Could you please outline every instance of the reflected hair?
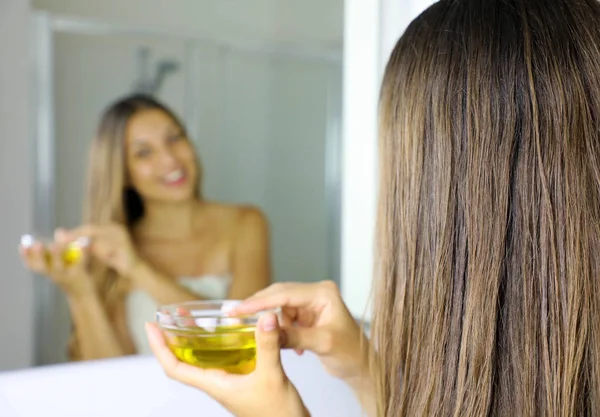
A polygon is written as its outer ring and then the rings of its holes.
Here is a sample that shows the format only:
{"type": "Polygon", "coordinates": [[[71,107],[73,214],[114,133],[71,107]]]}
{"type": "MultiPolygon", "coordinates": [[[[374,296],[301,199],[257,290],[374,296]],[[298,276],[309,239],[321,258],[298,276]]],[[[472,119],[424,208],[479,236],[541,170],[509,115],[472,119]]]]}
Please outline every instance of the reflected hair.
{"type": "Polygon", "coordinates": [[[410,24],[394,49],[386,69],[380,97],[380,182],[375,267],[372,371],[375,377],[379,416],[600,416],[600,4],[595,0],[443,0],[430,7],[410,24]]]}
{"type": "MultiPolygon", "coordinates": [[[[121,99],[109,106],[102,115],[95,138],[90,149],[88,179],[84,211],[84,221],[93,223],[120,222],[132,227],[144,214],[143,201],[135,189],[127,184],[127,175],[125,152],[125,142],[126,130],[131,118],[140,112],[151,110],[158,110],[169,116],[187,138],[186,129],[174,112],[156,99],[148,95],[136,94],[121,99]]],[[[199,184],[196,188],[199,197],[199,184]]]]}
{"type": "MultiPolygon", "coordinates": [[[[185,128],[175,113],[165,105],[151,96],[140,94],[134,94],[120,99],[108,106],[103,113],[94,139],[90,147],[87,181],[83,210],[83,222],[87,224],[107,225],[113,223],[121,224],[130,230],[144,215],[143,200],[135,189],[129,185],[126,158],[126,132],[128,124],[133,117],[143,111],[159,110],[172,119],[187,137],[185,128]]],[[[96,282],[100,295],[109,317],[113,320],[119,301],[127,288],[125,281],[120,280],[116,272],[93,260],[90,264],[90,271],[96,282]]],[[[69,347],[69,357],[74,360],[80,357],[76,334],[73,333],[69,347]]],[[[196,197],[201,198],[200,185],[201,171],[199,165],[198,183],[196,187],[196,197]]]]}

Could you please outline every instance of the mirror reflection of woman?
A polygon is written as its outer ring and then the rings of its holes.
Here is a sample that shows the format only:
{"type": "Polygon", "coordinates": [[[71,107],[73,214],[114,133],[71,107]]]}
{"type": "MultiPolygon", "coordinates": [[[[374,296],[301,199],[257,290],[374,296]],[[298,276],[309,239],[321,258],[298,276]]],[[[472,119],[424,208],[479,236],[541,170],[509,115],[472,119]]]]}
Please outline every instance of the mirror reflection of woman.
{"type": "Polygon", "coordinates": [[[57,230],[51,250],[54,255],[49,269],[40,243],[28,248],[21,247],[20,252],[28,268],[51,279],[64,291],[67,297],[73,322],[73,333],[69,346],[70,358],[87,360],[150,352],[144,330],[144,322],[153,319],[156,305],[202,299],[243,299],[268,285],[271,279],[268,224],[261,211],[253,207],[228,205],[208,201],[202,198],[200,191],[202,172],[195,151],[182,124],[171,110],[153,98],[138,95],[125,98],[113,104],[103,114],[96,137],[91,148],[86,199],[84,203],[84,225],[74,230],[57,230]],[[65,266],[60,255],[66,243],[83,236],[92,238],[83,261],[71,266],[65,266]]]}

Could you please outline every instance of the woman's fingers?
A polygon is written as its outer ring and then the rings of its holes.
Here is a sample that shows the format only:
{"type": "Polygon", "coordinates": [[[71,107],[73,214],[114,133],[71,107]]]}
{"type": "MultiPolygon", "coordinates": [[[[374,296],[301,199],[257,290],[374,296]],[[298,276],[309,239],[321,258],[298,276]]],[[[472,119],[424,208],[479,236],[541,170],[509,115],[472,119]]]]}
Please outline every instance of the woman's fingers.
{"type": "Polygon", "coordinates": [[[196,386],[193,370],[196,369],[178,360],[169,349],[162,333],[155,323],[146,323],[146,330],[151,349],[166,373],[170,377],[186,384],[196,386]]]}
{"type": "Polygon", "coordinates": [[[280,358],[279,331],[276,316],[270,312],[260,317],[256,331],[256,367],[253,373],[243,375],[229,374],[224,371],[202,369],[180,362],[170,350],[163,334],[155,323],[147,323],[146,329],[152,350],[163,369],[170,378],[200,389],[219,402],[234,415],[247,416],[307,416],[308,412],[294,387],[289,381],[282,368],[280,358]]]}
{"type": "Polygon", "coordinates": [[[277,283],[279,284],[274,284],[250,297],[231,310],[230,314],[252,314],[264,310],[282,307],[302,307],[314,304],[316,295],[318,294],[318,284],[277,283]]]}
{"type": "Polygon", "coordinates": [[[64,244],[68,242],[68,234],[65,229],[59,228],[57,228],[54,233],[54,240],[59,243],[64,244]]]}
{"type": "Polygon", "coordinates": [[[72,229],[67,232],[66,233],[70,239],[74,240],[81,237],[89,237],[91,238],[101,236],[106,234],[106,229],[100,226],[90,224],[86,224],[73,229],[72,229]]]}
{"type": "Polygon", "coordinates": [[[86,224],[65,232],[69,240],[76,240],[81,238],[85,238],[97,240],[105,240],[115,244],[123,241],[124,238],[128,236],[127,229],[121,225],[112,224],[106,225],[86,224]]]}
{"type": "Polygon", "coordinates": [[[47,273],[47,260],[46,251],[43,245],[39,242],[35,242],[32,246],[26,247],[21,246],[19,249],[21,256],[27,267],[29,269],[34,272],[39,274],[43,274],[47,273]]]}
{"type": "Polygon", "coordinates": [[[265,310],[276,308],[282,308],[283,328],[283,347],[294,349],[297,354],[302,354],[305,349],[311,350],[317,353],[327,353],[332,349],[329,334],[326,330],[313,328],[326,305],[336,305],[336,299],[340,298],[336,285],[329,282],[322,282],[313,284],[287,283],[275,284],[257,293],[234,308],[230,313],[231,315],[242,314],[250,314],[265,310]]]}
{"type": "Polygon", "coordinates": [[[220,370],[202,369],[179,361],[171,351],[167,345],[163,334],[155,323],[146,323],[146,331],[151,349],[165,372],[169,377],[180,382],[200,389],[208,394],[218,400],[224,390],[228,389],[228,381],[229,377],[225,372],[220,370]]]}
{"type": "MultiPolygon", "coordinates": [[[[282,339],[283,340],[282,347],[286,348],[288,344],[287,339],[286,329],[294,326],[296,321],[298,317],[298,308],[283,307],[281,316],[283,328],[282,331],[283,336],[282,339]]],[[[304,349],[295,348],[294,350],[298,355],[302,355],[304,353],[304,349]]]]}
{"type": "Polygon", "coordinates": [[[91,245],[90,250],[93,254],[97,258],[106,263],[111,264],[114,260],[117,254],[117,249],[115,246],[104,240],[101,239],[96,241],[91,245]]]}
{"type": "Polygon", "coordinates": [[[176,309],[176,315],[179,319],[177,324],[178,326],[191,327],[198,327],[194,318],[189,310],[185,308],[179,307],[177,308],[176,309]]]}
{"type": "Polygon", "coordinates": [[[64,254],[65,248],[64,244],[56,242],[58,243],[51,244],[48,249],[49,258],[49,262],[48,268],[52,276],[56,277],[60,277],[64,276],[65,270],[64,254]]]}
{"type": "Polygon", "coordinates": [[[267,375],[271,374],[285,378],[284,372],[281,364],[280,349],[280,330],[277,317],[274,313],[266,313],[259,318],[256,330],[256,342],[257,348],[256,371],[267,375]]]}
{"type": "Polygon", "coordinates": [[[311,328],[293,326],[284,329],[285,334],[284,341],[284,348],[294,349],[298,354],[302,354],[306,349],[320,355],[330,353],[335,343],[332,333],[329,329],[311,328]]]}

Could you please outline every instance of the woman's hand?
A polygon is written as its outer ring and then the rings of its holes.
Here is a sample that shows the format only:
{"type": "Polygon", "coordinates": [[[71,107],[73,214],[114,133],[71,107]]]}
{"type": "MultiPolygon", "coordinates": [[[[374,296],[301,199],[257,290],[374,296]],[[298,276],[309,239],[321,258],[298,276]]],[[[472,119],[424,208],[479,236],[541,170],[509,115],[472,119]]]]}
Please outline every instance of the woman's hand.
{"type": "Polygon", "coordinates": [[[81,256],[76,262],[68,264],[65,261],[64,254],[67,249],[67,245],[72,241],[63,229],[57,229],[54,238],[54,242],[46,246],[39,242],[35,242],[31,245],[26,246],[20,245],[19,250],[20,255],[26,267],[33,272],[47,277],[56,284],[70,297],[82,297],[95,293],[95,288],[92,278],[88,273],[86,269],[87,259],[87,252],[85,247],[81,247],[81,256]]]}
{"type": "Polygon", "coordinates": [[[93,256],[115,270],[122,276],[130,276],[133,269],[140,261],[132,241],[128,230],[122,225],[114,223],[109,225],[103,226],[90,224],[82,226],[76,229],[69,231],[69,236],[73,239],[81,237],[89,237],[91,240],[90,250],[93,256]]]}
{"type": "Polygon", "coordinates": [[[327,281],[313,284],[285,283],[277,283],[257,293],[230,311],[230,315],[255,313],[266,309],[281,308],[284,318],[283,323],[284,347],[295,349],[300,355],[305,348],[317,354],[326,370],[332,375],[353,384],[364,375],[366,364],[368,341],[345,305],[335,283],[327,281]]]}
{"type": "Polygon", "coordinates": [[[180,362],[167,347],[163,334],[155,324],[148,323],[146,329],[152,350],[166,373],[170,378],[199,389],[205,392],[238,417],[306,417],[310,416],[293,384],[287,378],[282,367],[280,357],[280,335],[276,315],[269,313],[260,317],[256,331],[257,353],[256,368],[251,374],[245,375],[229,374],[223,371],[202,369],[180,362]]]}

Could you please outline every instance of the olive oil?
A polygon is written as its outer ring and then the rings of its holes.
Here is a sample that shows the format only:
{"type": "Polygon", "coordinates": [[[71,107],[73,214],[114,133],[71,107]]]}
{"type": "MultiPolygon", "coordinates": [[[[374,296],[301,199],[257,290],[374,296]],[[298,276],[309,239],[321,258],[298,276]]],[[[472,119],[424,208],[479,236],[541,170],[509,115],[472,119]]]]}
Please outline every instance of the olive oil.
{"type": "Polygon", "coordinates": [[[167,330],[165,333],[167,337],[167,343],[170,349],[179,360],[188,364],[203,368],[221,369],[229,373],[240,374],[247,374],[254,371],[256,360],[255,326],[243,325],[230,325],[226,326],[220,326],[211,331],[201,328],[191,328],[183,330],[167,330]]]}
{"type": "MultiPolygon", "coordinates": [[[[80,262],[83,255],[84,248],[88,246],[90,242],[89,238],[82,237],[66,244],[61,254],[60,255],[65,266],[71,266],[80,262]]],[[[21,246],[25,248],[30,248],[34,246],[34,244],[39,243],[43,245],[44,249],[44,258],[47,265],[50,269],[52,267],[53,255],[49,247],[52,241],[50,238],[42,238],[27,234],[21,237],[21,246]]]]}
{"type": "MultiPolygon", "coordinates": [[[[63,251],[61,255],[62,260],[65,266],[71,266],[77,263],[81,260],[82,254],[82,247],[78,244],[76,242],[72,242],[67,245],[63,251]]],[[[52,266],[52,253],[47,249],[44,254],[47,265],[50,267],[52,266]]]]}

